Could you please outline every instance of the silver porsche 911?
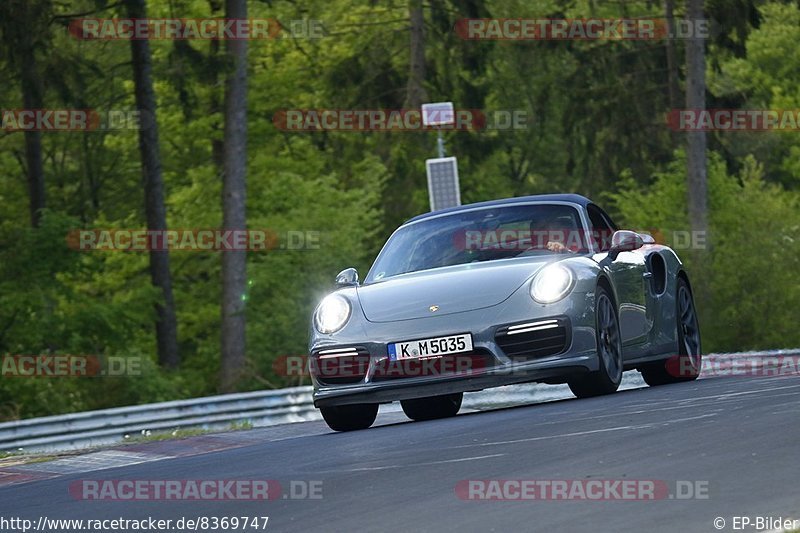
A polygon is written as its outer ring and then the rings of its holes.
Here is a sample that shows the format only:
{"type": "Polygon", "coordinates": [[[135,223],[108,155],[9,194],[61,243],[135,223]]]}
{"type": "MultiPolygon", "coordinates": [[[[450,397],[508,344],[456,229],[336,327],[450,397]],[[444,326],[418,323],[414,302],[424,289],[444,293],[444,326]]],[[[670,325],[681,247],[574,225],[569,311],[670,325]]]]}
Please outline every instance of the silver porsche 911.
{"type": "Polygon", "coordinates": [[[312,317],[309,364],[314,388],[314,402],[331,428],[340,431],[368,428],[375,420],[379,404],[400,400],[404,413],[413,420],[426,420],[456,415],[464,392],[523,382],[566,383],[578,398],[616,392],[624,370],[639,369],[650,386],[697,378],[701,364],[700,334],[689,278],[675,252],[647,235],[618,229],[609,216],[589,199],[576,195],[540,195],[477,203],[420,215],[404,223],[391,235],[361,284],[355,268],[342,271],[336,278],[338,289],[321,300],[312,317]]]}

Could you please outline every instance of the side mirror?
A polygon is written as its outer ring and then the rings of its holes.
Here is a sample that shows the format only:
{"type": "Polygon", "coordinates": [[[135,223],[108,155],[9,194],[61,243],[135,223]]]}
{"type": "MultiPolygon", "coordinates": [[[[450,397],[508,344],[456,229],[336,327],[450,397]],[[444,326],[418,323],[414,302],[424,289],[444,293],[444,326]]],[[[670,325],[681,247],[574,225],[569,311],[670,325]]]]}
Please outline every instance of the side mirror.
{"type": "Polygon", "coordinates": [[[612,241],[609,253],[613,255],[626,251],[632,251],[640,248],[645,244],[642,236],[635,232],[627,230],[617,230],[612,236],[612,241]]]}
{"type": "Polygon", "coordinates": [[[359,283],[359,279],[357,271],[355,268],[347,268],[339,273],[336,277],[335,281],[336,285],[341,286],[357,286],[359,283]]]}

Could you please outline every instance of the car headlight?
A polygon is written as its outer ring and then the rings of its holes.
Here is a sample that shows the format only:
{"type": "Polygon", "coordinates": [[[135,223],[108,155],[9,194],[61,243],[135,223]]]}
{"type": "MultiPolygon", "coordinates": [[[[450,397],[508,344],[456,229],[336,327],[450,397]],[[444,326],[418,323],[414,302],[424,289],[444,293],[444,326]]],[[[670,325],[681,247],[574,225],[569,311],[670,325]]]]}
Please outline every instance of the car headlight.
{"type": "Polygon", "coordinates": [[[533,299],[540,303],[554,303],[564,298],[571,290],[574,284],[574,275],[570,269],[558,263],[554,263],[545,267],[536,274],[530,288],[530,294],[533,299]]]}
{"type": "Polygon", "coordinates": [[[314,321],[316,329],[321,333],[326,334],[334,333],[339,330],[345,325],[349,318],[351,313],[351,305],[347,299],[337,294],[332,294],[325,297],[318,306],[314,315],[314,321]]]}

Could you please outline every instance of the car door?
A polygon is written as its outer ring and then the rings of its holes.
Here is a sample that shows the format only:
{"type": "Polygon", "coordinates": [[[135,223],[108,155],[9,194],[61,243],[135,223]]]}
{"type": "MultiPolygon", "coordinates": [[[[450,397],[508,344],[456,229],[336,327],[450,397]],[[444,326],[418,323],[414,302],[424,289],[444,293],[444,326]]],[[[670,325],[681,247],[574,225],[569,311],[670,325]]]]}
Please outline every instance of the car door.
{"type": "Polygon", "coordinates": [[[639,250],[618,253],[615,258],[610,256],[611,236],[617,227],[606,213],[596,205],[588,204],[587,212],[594,236],[600,251],[594,258],[602,266],[606,266],[610,272],[617,294],[619,310],[620,327],[623,345],[637,344],[645,341],[650,327],[650,321],[647,316],[646,297],[646,277],[647,269],[644,254],[639,250]]]}

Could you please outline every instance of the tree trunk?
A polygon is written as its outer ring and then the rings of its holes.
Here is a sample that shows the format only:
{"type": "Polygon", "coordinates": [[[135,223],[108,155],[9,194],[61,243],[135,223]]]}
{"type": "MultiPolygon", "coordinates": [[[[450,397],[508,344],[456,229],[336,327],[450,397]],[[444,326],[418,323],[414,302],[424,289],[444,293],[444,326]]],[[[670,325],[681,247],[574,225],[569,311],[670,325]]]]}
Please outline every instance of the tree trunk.
{"type": "MultiPolygon", "coordinates": [[[[156,119],[156,102],[151,75],[151,56],[148,40],[131,40],[132,61],[134,77],[136,106],[141,118],[141,128],[139,132],[139,144],[142,163],[142,174],[145,197],[145,208],[148,230],[155,231],[167,230],[158,130],[156,119]]],[[[153,285],[161,291],[162,301],[156,305],[157,316],[156,333],[159,364],[167,368],[176,368],[180,362],[177,338],[177,326],[171,282],[169,255],[167,250],[151,250],[149,254],[151,280],[153,285]]],[[[125,0],[128,18],[147,18],[145,0],[125,0]]]]}
{"type": "MultiPolygon", "coordinates": [[[[693,231],[707,232],[707,188],[706,133],[702,131],[689,131],[687,135],[688,143],[687,150],[688,204],[689,222],[693,231]]],[[[687,108],[697,111],[705,109],[705,38],[693,34],[688,40],[686,46],[687,77],[686,98],[687,108]]],[[[704,0],[687,0],[688,11],[687,15],[689,20],[696,21],[704,18],[704,0]]]]}
{"type": "MultiPolygon", "coordinates": [[[[209,111],[210,115],[215,115],[221,111],[222,105],[220,101],[219,79],[220,79],[218,64],[219,60],[220,40],[211,40],[209,43],[209,66],[207,82],[211,91],[209,111]]],[[[211,147],[212,159],[217,175],[221,177],[223,172],[224,158],[224,141],[217,134],[221,128],[221,124],[216,121],[211,126],[213,134],[211,141],[211,147]]],[[[209,5],[212,16],[216,18],[222,9],[221,0],[209,0],[209,5]]]]}
{"type": "MultiPolygon", "coordinates": [[[[41,139],[41,131],[25,131],[24,136],[26,166],[29,194],[29,207],[32,227],[39,227],[41,219],[41,211],[46,205],[41,139]]],[[[25,109],[43,109],[42,82],[36,67],[34,31],[20,31],[20,38],[20,72],[23,96],[23,105],[25,109]]],[[[30,22],[36,14],[30,13],[36,7],[30,4],[24,3],[20,5],[24,14],[21,18],[24,24],[34,25],[30,22]]]]}
{"type": "Polygon", "coordinates": [[[405,106],[408,109],[418,109],[427,99],[427,94],[423,85],[425,78],[425,46],[423,0],[409,0],[410,38],[410,63],[405,106]]]}
{"type": "MultiPolygon", "coordinates": [[[[674,0],[664,0],[664,5],[665,17],[668,35],[665,40],[665,45],[668,79],[668,92],[669,106],[670,112],[681,107],[681,100],[679,82],[679,76],[674,35],[675,30],[674,11],[674,0]]],[[[673,144],[673,148],[677,147],[680,132],[675,131],[671,131],[671,139],[673,144]]]]}
{"type": "MultiPolygon", "coordinates": [[[[225,96],[224,155],[223,176],[223,230],[246,229],[246,174],[247,138],[247,40],[226,40],[226,52],[229,68],[226,79],[225,96]]],[[[227,251],[222,253],[222,284],[221,390],[226,392],[234,389],[245,368],[245,333],[246,251],[227,251]]],[[[247,0],[226,0],[226,17],[230,19],[247,19],[247,0]]]]}

